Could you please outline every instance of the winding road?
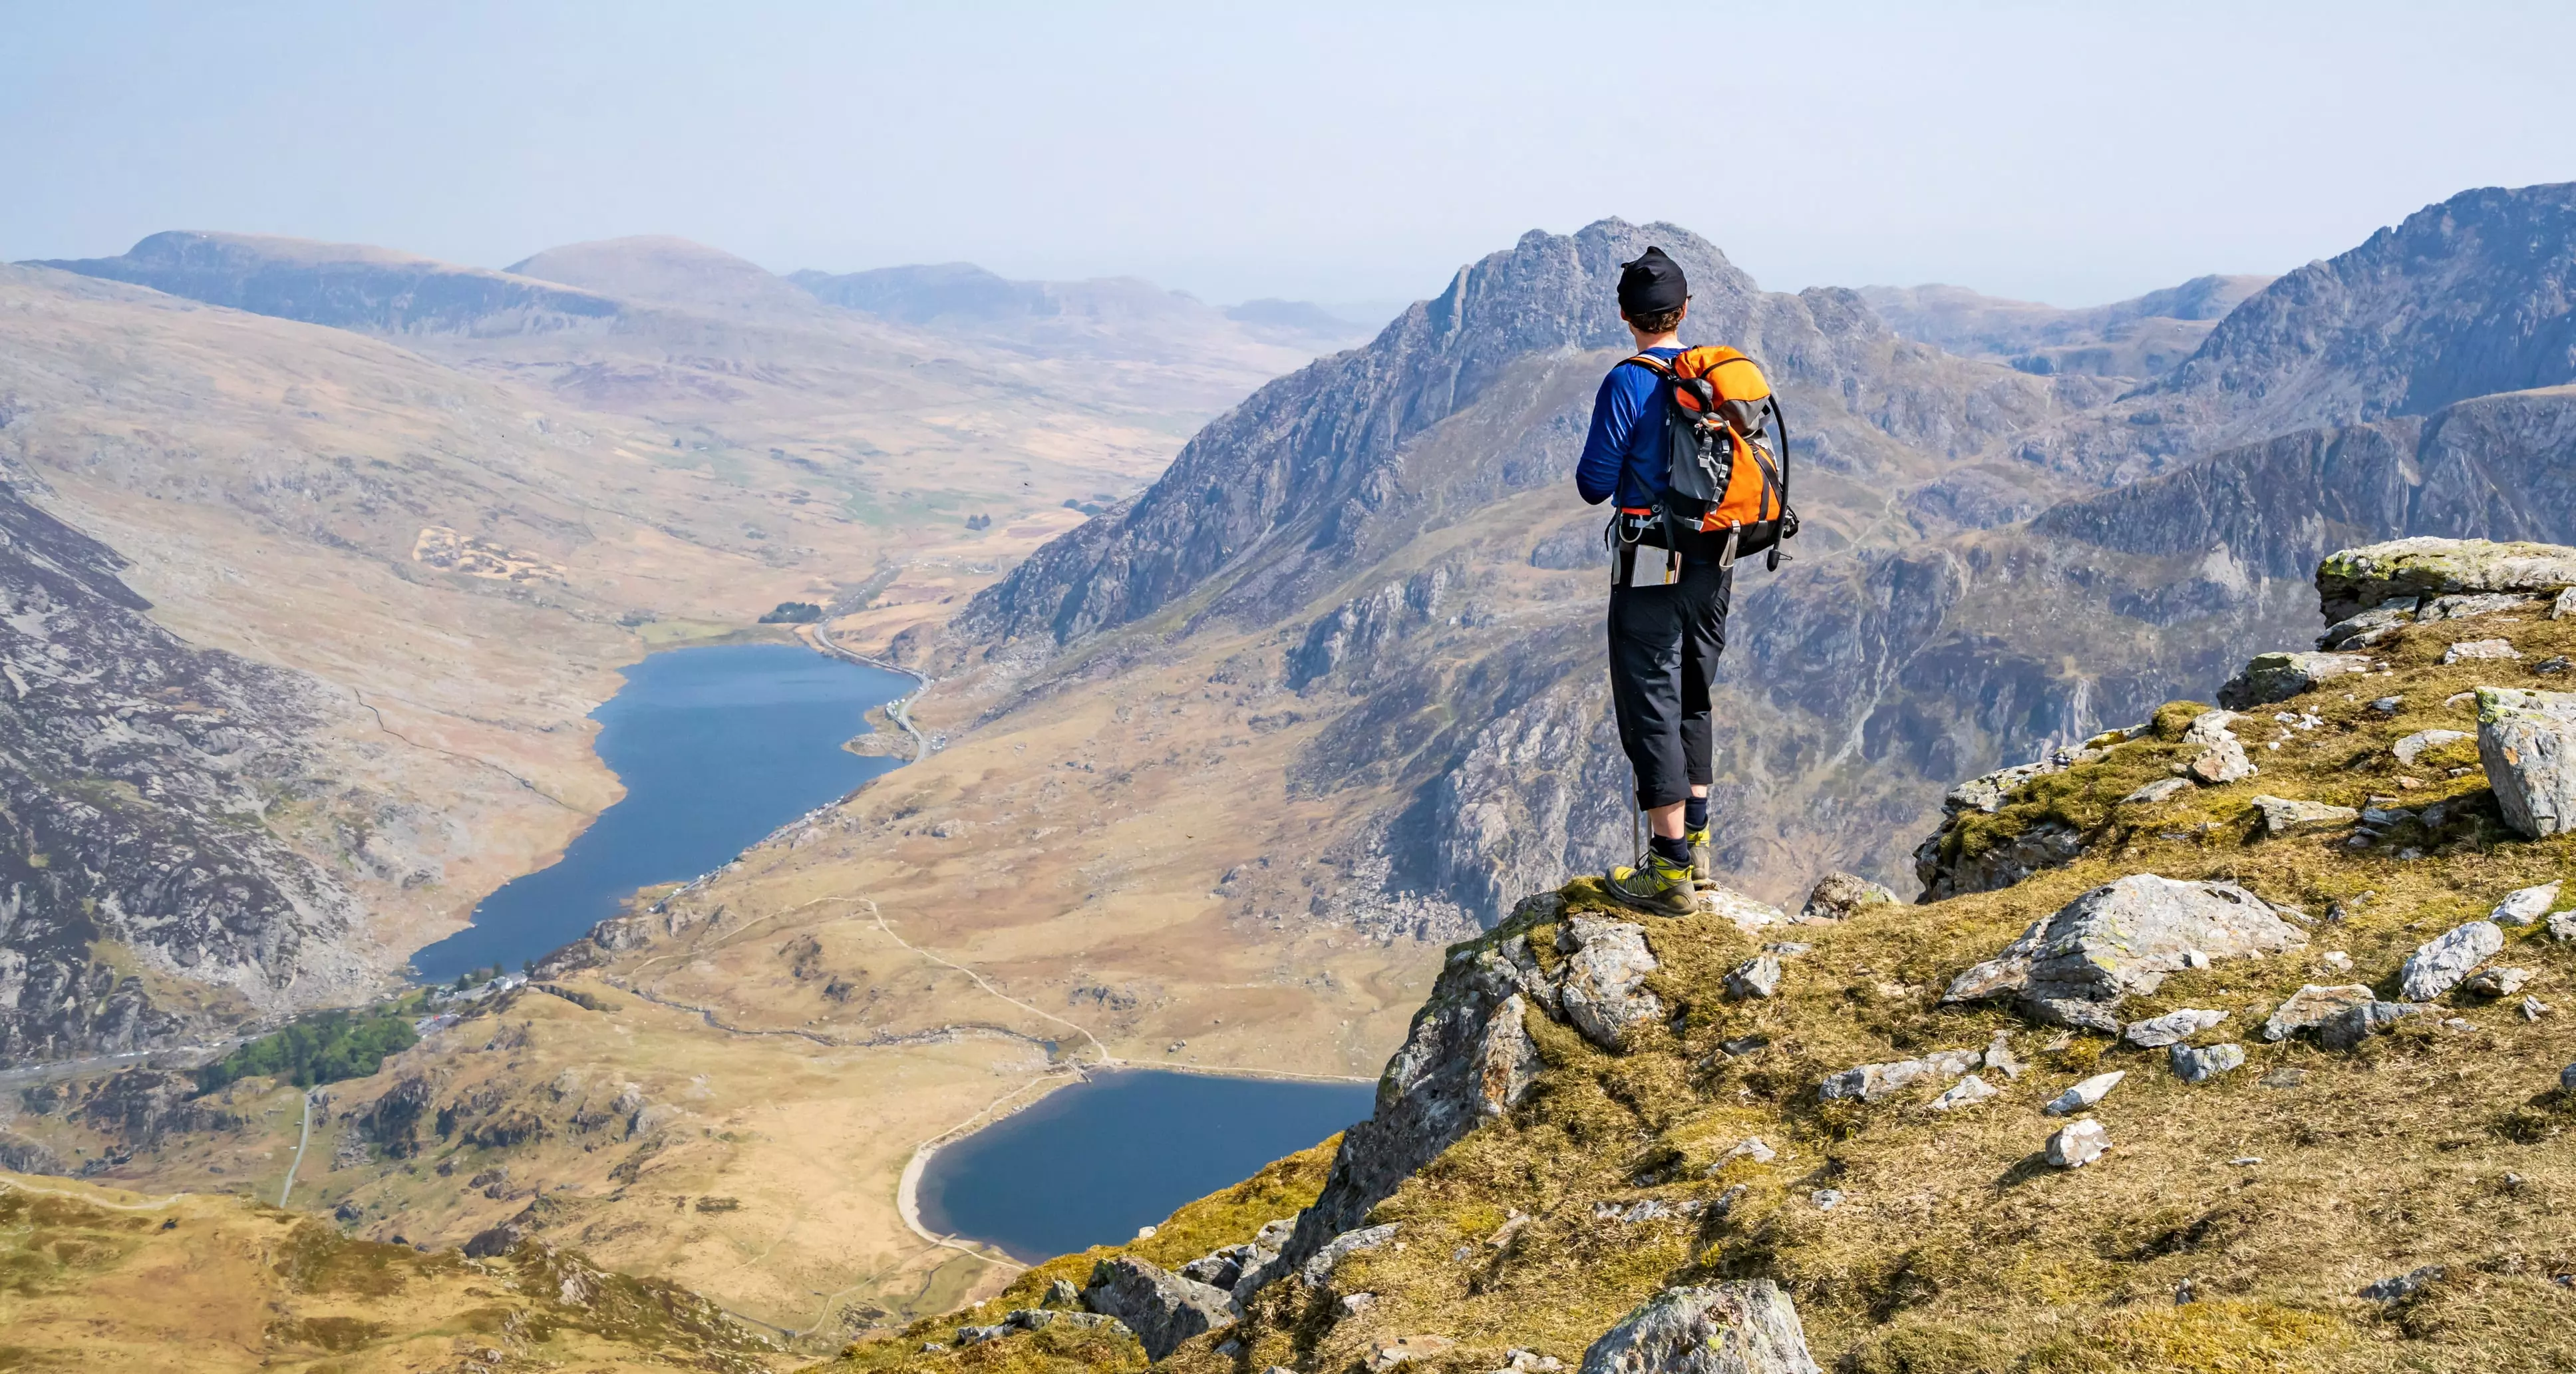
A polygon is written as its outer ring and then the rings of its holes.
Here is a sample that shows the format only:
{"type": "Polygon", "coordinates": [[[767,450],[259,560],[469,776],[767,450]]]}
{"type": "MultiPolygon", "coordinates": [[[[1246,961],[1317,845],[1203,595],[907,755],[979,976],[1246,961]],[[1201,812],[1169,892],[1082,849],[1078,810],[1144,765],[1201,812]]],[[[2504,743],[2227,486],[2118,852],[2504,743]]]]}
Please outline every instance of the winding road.
{"type": "Polygon", "coordinates": [[[855,663],[915,679],[917,685],[910,693],[885,707],[888,718],[900,725],[912,736],[915,746],[914,763],[926,759],[931,750],[929,738],[910,719],[909,710],[935,680],[923,674],[842,646],[834,639],[826,625],[815,623],[812,628],[816,645],[828,653],[855,663]]]}
{"type": "Polygon", "coordinates": [[[286,1207],[303,1158],[309,1145],[314,1103],[321,1090],[317,1087],[306,1090],[303,1100],[303,1118],[298,1147],[292,1159],[281,1189],[277,1205],[282,1209],[286,1207]]]}

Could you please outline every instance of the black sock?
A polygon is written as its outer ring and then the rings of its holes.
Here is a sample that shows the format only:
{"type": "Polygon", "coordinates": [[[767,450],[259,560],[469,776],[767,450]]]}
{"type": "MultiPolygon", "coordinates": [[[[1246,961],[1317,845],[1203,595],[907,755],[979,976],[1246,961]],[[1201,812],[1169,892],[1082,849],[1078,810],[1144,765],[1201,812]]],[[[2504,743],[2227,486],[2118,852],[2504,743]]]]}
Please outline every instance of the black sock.
{"type": "Polygon", "coordinates": [[[1650,837],[1650,847],[1656,855],[1675,865],[1687,866],[1691,861],[1690,850],[1685,840],[1679,837],[1668,837],[1657,835],[1650,837]]]}
{"type": "Polygon", "coordinates": [[[1684,817],[1686,830],[1695,831],[1707,828],[1709,798],[1701,796],[1693,796],[1685,801],[1684,817]]]}

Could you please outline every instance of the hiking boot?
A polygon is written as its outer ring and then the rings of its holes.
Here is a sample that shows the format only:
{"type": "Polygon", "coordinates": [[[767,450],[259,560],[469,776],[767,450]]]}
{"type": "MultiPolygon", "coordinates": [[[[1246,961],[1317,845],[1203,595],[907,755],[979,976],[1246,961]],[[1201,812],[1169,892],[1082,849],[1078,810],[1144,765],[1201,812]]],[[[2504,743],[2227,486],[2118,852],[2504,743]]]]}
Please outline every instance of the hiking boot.
{"type": "Polygon", "coordinates": [[[1689,916],[1696,912],[1695,889],[1691,868],[1649,853],[1640,867],[1617,866],[1611,869],[1605,879],[1605,886],[1614,897],[1628,905],[1647,912],[1675,917],[1689,916]]]}
{"type": "Polygon", "coordinates": [[[1703,827],[1689,832],[1684,836],[1692,856],[1691,871],[1694,881],[1698,883],[1713,882],[1714,876],[1709,828],[1703,827]]]}

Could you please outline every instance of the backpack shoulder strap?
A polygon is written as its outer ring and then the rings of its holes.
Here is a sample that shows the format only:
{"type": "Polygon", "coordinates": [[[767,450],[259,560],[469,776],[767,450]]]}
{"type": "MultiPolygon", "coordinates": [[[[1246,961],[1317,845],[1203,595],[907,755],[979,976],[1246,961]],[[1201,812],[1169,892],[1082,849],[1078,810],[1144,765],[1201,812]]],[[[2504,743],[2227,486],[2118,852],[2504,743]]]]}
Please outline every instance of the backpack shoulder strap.
{"type": "Polygon", "coordinates": [[[1621,365],[1633,364],[1641,366],[1667,380],[1671,380],[1675,375],[1672,368],[1663,360],[1646,353],[1639,353],[1623,360],[1621,365]]]}

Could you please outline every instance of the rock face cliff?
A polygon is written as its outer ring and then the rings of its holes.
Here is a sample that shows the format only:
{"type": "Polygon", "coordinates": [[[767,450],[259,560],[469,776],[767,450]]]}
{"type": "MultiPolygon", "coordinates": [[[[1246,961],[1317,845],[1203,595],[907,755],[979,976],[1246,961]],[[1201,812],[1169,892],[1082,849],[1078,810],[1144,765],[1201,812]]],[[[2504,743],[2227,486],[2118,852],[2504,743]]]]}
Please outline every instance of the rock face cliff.
{"type": "Polygon", "coordinates": [[[149,1046],[199,1028],[189,1004],[210,1002],[241,1015],[357,993],[368,971],[349,951],[362,913],[340,883],[267,830],[263,813],[298,799],[310,760],[299,738],[329,709],[299,675],[184,645],[144,615],[145,603],[117,579],[118,556],[0,487],[0,1065],[149,1046]]]}

